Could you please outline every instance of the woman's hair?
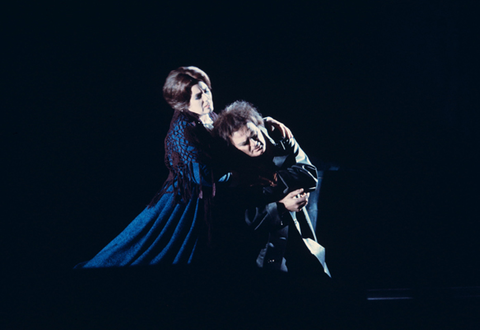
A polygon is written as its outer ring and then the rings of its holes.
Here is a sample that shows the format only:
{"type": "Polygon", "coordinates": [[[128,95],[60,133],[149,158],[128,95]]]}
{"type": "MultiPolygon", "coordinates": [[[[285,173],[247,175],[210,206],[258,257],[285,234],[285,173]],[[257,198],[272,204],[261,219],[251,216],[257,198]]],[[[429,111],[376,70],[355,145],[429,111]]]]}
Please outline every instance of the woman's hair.
{"type": "Polygon", "coordinates": [[[211,83],[207,74],[199,68],[192,66],[180,67],[177,69],[171,71],[167,77],[163,89],[163,94],[166,101],[174,110],[183,111],[188,110],[191,96],[191,88],[202,80],[211,90],[211,83]]]}
{"type": "Polygon", "coordinates": [[[264,126],[263,117],[251,103],[244,101],[235,101],[235,102],[227,106],[218,116],[214,123],[214,134],[220,137],[229,144],[231,143],[230,137],[235,132],[247,125],[248,122],[251,122],[257,126],[264,126]]]}

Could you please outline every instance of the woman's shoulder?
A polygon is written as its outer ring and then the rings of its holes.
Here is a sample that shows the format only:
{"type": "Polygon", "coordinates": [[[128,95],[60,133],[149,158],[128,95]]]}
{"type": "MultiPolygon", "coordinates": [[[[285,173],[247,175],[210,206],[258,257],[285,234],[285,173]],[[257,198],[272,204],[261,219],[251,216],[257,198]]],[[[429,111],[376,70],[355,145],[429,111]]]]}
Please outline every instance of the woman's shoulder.
{"type": "Polygon", "coordinates": [[[211,136],[207,130],[203,126],[203,125],[190,116],[183,113],[174,114],[169,130],[165,139],[166,148],[171,145],[183,148],[196,149],[207,149],[211,143],[211,136]]]}
{"type": "Polygon", "coordinates": [[[176,111],[173,116],[171,121],[169,130],[167,133],[167,138],[172,137],[180,137],[178,136],[184,137],[187,133],[188,130],[195,125],[194,121],[183,113],[178,111],[176,111]]]}
{"type": "Polygon", "coordinates": [[[170,126],[170,129],[174,129],[180,127],[185,127],[190,124],[191,125],[193,121],[191,118],[184,113],[176,110],[172,118],[170,126]]]}

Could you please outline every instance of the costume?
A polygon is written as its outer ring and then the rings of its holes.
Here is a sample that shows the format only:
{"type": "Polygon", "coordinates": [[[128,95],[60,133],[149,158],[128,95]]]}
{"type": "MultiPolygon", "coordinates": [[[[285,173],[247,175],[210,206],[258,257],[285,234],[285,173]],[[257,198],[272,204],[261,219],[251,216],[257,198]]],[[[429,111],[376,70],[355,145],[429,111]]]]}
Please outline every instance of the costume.
{"type": "MultiPolygon", "coordinates": [[[[242,199],[246,208],[244,219],[248,227],[254,230],[257,240],[262,246],[256,245],[256,265],[261,268],[286,272],[290,270],[290,265],[300,273],[316,267],[323,272],[330,276],[328,268],[325,262],[325,250],[318,242],[306,208],[299,212],[291,212],[285,209],[279,201],[289,192],[299,188],[315,189],[316,185],[317,171],[294,138],[290,139],[272,139],[263,127],[259,127],[270,144],[263,155],[239,162],[243,168],[238,167],[239,171],[254,173],[256,171],[268,179],[269,173],[274,175],[269,179],[276,184],[264,185],[262,189],[248,188],[236,192],[238,198],[242,199]]],[[[246,175],[252,177],[251,173],[246,175]]]]}
{"type": "Polygon", "coordinates": [[[169,130],[165,139],[165,162],[169,171],[169,175],[161,190],[147,207],[112,241],[92,259],[76,267],[81,268],[165,264],[189,264],[195,262],[199,251],[208,244],[210,221],[210,206],[215,190],[215,181],[222,182],[228,180],[228,175],[219,178],[214,176],[208,151],[211,135],[196,118],[186,113],[176,111],[172,119],[169,130]]]}

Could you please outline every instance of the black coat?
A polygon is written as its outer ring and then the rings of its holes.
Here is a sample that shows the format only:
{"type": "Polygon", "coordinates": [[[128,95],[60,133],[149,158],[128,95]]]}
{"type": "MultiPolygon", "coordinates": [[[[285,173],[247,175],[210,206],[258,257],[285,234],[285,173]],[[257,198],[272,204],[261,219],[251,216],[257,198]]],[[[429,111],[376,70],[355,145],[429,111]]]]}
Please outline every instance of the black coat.
{"type": "Polygon", "coordinates": [[[254,266],[271,270],[288,271],[291,265],[298,270],[309,263],[314,268],[323,266],[311,253],[303,240],[308,238],[310,245],[315,244],[322,248],[316,241],[316,236],[306,208],[296,213],[287,211],[279,201],[289,192],[302,187],[307,191],[315,189],[317,180],[317,171],[294,138],[290,139],[271,139],[266,130],[262,130],[267,142],[267,150],[263,156],[251,158],[242,154],[230,155],[234,161],[234,167],[240,174],[242,184],[236,188],[228,188],[224,191],[219,190],[216,209],[221,211],[216,217],[218,224],[217,239],[220,237],[223,263],[237,267],[243,265],[248,268],[254,266]],[[274,186],[266,184],[269,180],[277,182],[274,186]]]}

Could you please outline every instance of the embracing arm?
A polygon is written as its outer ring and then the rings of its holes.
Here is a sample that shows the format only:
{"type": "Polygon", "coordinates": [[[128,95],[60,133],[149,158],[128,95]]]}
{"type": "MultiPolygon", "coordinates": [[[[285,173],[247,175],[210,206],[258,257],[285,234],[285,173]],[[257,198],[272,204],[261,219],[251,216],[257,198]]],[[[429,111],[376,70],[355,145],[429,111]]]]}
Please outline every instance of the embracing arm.
{"type": "Polygon", "coordinates": [[[192,183],[204,186],[211,186],[216,182],[221,182],[229,180],[230,174],[223,173],[219,175],[220,171],[213,168],[214,161],[209,149],[213,147],[211,137],[207,131],[203,131],[204,127],[193,127],[186,121],[179,120],[177,124],[172,126],[165,140],[166,156],[166,164],[170,171],[174,173],[180,184],[188,184],[192,183]]]}
{"type": "Polygon", "coordinates": [[[307,156],[299,146],[295,139],[293,138],[286,140],[282,140],[281,145],[287,153],[283,156],[275,157],[274,161],[279,168],[276,173],[277,180],[275,185],[267,186],[263,186],[263,196],[262,201],[267,202],[278,201],[285,197],[291,191],[303,188],[305,192],[310,192],[316,190],[318,179],[317,167],[313,166],[307,156]]]}

